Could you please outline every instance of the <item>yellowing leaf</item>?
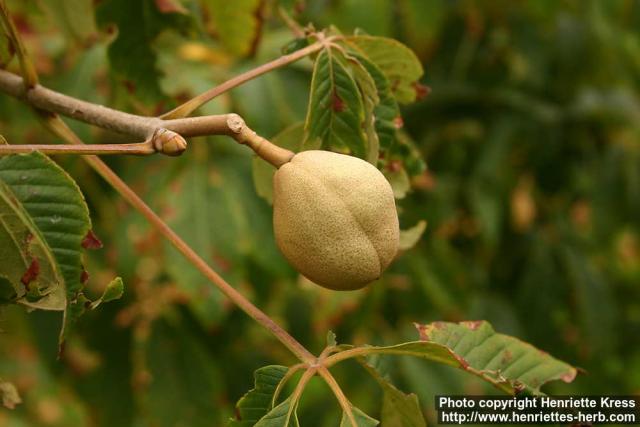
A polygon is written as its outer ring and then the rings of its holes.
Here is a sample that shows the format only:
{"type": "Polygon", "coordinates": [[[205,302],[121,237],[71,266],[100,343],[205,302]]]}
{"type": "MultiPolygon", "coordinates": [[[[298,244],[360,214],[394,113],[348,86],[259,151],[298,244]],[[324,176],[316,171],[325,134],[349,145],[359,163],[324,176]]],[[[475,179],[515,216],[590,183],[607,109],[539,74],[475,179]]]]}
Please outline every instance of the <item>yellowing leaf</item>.
{"type": "Polygon", "coordinates": [[[240,56],[246,56],[252,49],[253,45],[259,35],[261,24],[260,8],[261,4],[261,0],[204,0],[204,5],[211,17],[211,24],[208,28],[213,31],[230,53],[240,56]]]}
{"type": "Polygon", "coordinates": [[[2,405],[9,409],[14,409],[16,405],[22,403],[22,401],[15,386],[11,383],[0,380],[0,396],[2,400],[2,405]]]}
{"type": "Polygon", "coordinates": [[[412,248],[419,240],[423,234],[426,229],[427,224],[425,220],[420,220],[417,224],[410,228],[404,230],[400,230],[400,242],[399,246],[401,250],[406,250],[412,248]]]}

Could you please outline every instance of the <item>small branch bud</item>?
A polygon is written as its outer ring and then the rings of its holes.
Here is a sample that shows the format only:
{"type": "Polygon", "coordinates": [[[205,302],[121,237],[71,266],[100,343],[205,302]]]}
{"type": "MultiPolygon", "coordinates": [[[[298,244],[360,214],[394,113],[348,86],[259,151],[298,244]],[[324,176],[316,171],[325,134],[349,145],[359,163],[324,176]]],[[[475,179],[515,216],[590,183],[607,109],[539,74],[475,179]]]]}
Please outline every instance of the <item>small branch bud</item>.
{"type": "Polygon", "coordinates": [[[179,156],[187,149],[187,142],[182,136],[175,132],[164,128],[158,128],[152,137],[152,142],[153,146],[156,151],[169,156],[179,156]]]}

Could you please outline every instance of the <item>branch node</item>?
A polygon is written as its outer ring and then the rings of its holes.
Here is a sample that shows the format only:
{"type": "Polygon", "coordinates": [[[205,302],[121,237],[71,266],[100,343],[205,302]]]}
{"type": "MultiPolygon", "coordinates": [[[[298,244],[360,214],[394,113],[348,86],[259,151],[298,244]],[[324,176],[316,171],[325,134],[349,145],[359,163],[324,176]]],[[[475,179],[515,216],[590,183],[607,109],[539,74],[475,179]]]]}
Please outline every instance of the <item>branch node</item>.
{"type": "Polygon", "coordinates": [[[175,132],[164,128],[158,128],[154,133],[151,140],[153,147],[156,151],[169,156],[179,156],[187,149],[187,142],[182,136],[175,132]]]}
{"type": "MultiPolygon", "coordinates": [[[[242,134],[243,129],[246,125],[244,120],[237,114],[233,113],[228,114],[227,123],[228,128],[233,132],[237,134],[242,134]]],[[[238,142],[244,143],[242,140],[238,142]]]]}

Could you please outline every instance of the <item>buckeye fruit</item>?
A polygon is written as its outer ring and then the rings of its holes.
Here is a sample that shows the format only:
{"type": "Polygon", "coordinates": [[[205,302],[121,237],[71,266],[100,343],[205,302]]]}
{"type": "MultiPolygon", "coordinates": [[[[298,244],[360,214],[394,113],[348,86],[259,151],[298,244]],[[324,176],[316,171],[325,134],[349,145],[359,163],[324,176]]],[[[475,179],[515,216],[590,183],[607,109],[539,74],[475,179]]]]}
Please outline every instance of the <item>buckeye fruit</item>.
{"type": "Polygon", "coordinates": [[[333,290],[355,290],[363,287],[380,277],[397,253],[399,242],[399,225],[392,188],[380,171],[370,164],[356,157],[326,151],[312,150],[298,153],[280,167],[274,175],[274,231],[278,247],[291,264],[302,274],[317,284],[333,290]]]}

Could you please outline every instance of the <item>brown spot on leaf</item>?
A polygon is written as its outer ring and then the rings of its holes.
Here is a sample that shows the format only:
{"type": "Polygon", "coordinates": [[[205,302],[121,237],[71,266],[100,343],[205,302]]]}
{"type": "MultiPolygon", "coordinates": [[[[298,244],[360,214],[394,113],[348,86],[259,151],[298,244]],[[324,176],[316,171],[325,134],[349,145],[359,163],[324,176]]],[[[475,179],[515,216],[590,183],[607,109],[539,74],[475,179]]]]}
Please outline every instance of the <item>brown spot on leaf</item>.
{"type": "Polygon", "coordinates": [[[402,117],[400,116],[398,116],[393,119],[393,124],[396,129],[400,129],[404,126],[404,122],[402,117]]]}
{"type": "Polygon", "coordinates": [[[522,383],[520,381],[516,381],[511,385],[513,386],[515,395],[521,394],[522,392],[526,390],[526,386],[522,383]]]}
{"type": "Polygon", "coordinates": [[[432,89],[428,86],[422,84],[418,82],[414,82],[412,85],[415,91],[416,96],[416,100],[419,101],[425,98],[431,93],[432,89]]]}
{"type": "Polygon", "coordinates": [[[184,14],[188,12],[182,4],[181,4],[179,0],[155,0],[156,8],[162,13],[182,13],[184,14]]]}
{"type": "Polygon", "coordinates": [[[451,351],[452,356],[453,355],[460,365],[462,369],[467,370],[469,367],[469,363],[462,357],[451,351]]]}
{"type": "Polygon", "coordinates": [[[103,31],[109,36],[112,36],[116,34],[118,30],[116,25],[112,24],[107,24],[109,25],[106,25],[103,31]]]}
{"type": "Polygon", "coordinates": [[[125,80],[124,79],[123,84],[128,92],[130,93],[128,94],[135,94],[136,90],[136,84],[129,80],[125,80]]]}
{"type": "Polygon", "coordinates": [[[510,362],[513,359],[513,355],[511,351],[507,350],[505,350],[501,358],[501,362],[502,364],[506,364],[510,362]]]}
{"type": "Polygon", "coordinates": [[[332,110],[339,113],[345,111],[346,107],[345,103],[340,97],[336,91],[335,89],[332,94],[332,110]]]}
{"type": "Polygon", "coordinates": [[[446,326],[446,322],[438,321],[434,322],[431,323],[431,324],[434,328],[439,329],[444,329],[446,326]]]}
{"type": "Polygon", "coordinates": [[[560,378],[563,382],[568,383],[572,382],[575,378],[577,374],[577,370],[573,369],[568,372],[564,373],[560,378]]]}
{"type": "Polygon", "coordinates": [[[293,6],[294,13],[298,15],[303,13],[305,11],[306,7],[305,2],[302,0],[297,0],[294,4],[294,8],[293,6]]]}
{"type": "Polygon", "coordinates": [[[423,325],[416,323],[414,323],[414,328],[415,326],[419,333],[420,340],[425,341],[430,341],[429,334],[428,335],[427,325],[423,325]]]}
{"type": "Polygon", "coordinates": [[[478,321],[466,321],[461,323],[463,326],[469,329],[473,330],[477,330],[484,322],[480,320],[478,321]]]}
{"type": "Polygon", "coordinates": [[[59,346],[58,350],[58,354],[57,356],[60,361],[64,356],[65,354],[66,343],[65,341],[62,341],[59,346]]]}
{"type": "Polygon", "coordinates": [[[92,230],[89,230],[87,234],[84,238],[81,244],[83,248],[88,249],[99,249],[103,247],[103,244],[99,239],[93,232],[92,230]]]}
{"type": "Polygon", "coordinates": [[[39,261],[34,257],[31,262],[29,266],[21,278],[21,282],[28,290],[29,284],[35,280],[39,274],[40,270],[39,261]]]}
{"type": "Polygon", "coordinates": [[[390,161],[387,165],[387,170],[391,172],[398,172],[403,168],[403,164],[402,163],[400,160],[392,160],[394,161],[390,161]]]}
{"type": "Polygon", "coordinates": [[[430,191],[434,189],[436,184],[436,180],[434,175],[427,170],[421,174],[417,176],[412,179],[412,185],[414,188],[426,191],[430,191]]]}
{"type": "Polygon", "coordinates": [[[83,268],[80,277],[80,281],[82,285],[86,285],[89,279],[89,273],[83,268]]]}

